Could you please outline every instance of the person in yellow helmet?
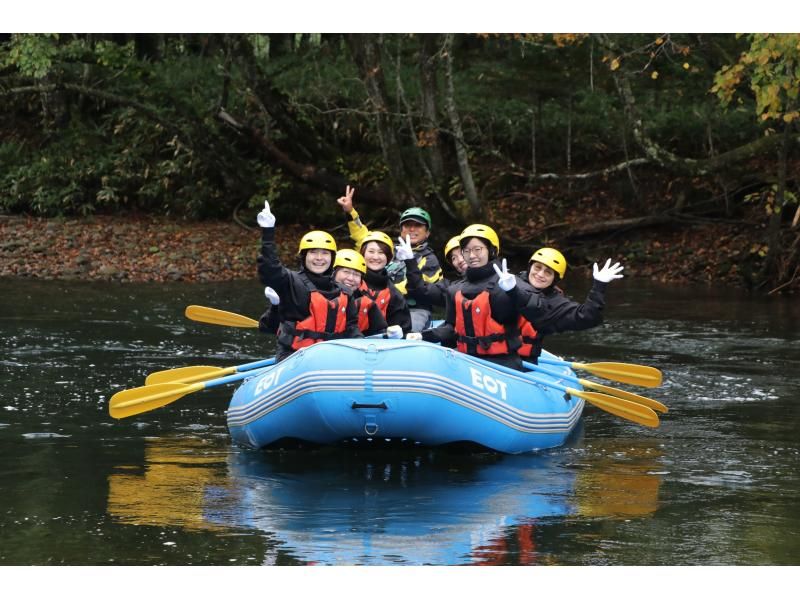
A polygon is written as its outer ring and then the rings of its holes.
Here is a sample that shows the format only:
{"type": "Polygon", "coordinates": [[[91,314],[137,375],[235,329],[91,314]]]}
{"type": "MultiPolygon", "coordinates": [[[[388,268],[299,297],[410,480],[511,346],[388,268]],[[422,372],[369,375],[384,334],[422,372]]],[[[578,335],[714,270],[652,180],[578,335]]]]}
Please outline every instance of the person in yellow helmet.
{"type": "MultiPolygon", "coordinates": [[[[386,338],[403,338],[403,329],[399,325],[389,326],[383,314],[376,303],[365,293],[360,290],[362,278],[367,272],[366,264],[363,256],[353,249],[340,249],[336,253],[333,265],[333,280],[351,291],[358,311],[358,327],[365,336],[382,335],[386,338]]],[[[271,305],[268,311],[264,314],[259,322],[259,328],[264,332],[276,334],[279,327],[278,307],[281,299],[272,287],[265,287],[265,294],[271,305]]]]}
{"type": "Polygon", "coordinates": [[[611,264],[611,259],[607,260],[601,269],[596,262],[593,266],[593,284],[584,303],[579,303],[567,298],[557,284],[566,276],[567,260],[561,252],[551,247],[543,247],[533,252],[529,261],[528,270],[523,274],[542,299],[536,298],[537,306],[543,301],[545,306],[544,314],[534,321],[522,321],[520,327],[523,344],[518,351],[522,357],[535,363],[541,352],[544,337],[556,333],[589,329],[602,323],[606,286],[612,281],[623,277],[622,273],[623,267],[619,262],[611,264]]]}
{"type": "Polygon", "coordinates": [[[387,265],[391,260],[394,253],[394,245],[390,237],[381,231],[372,231],[363,237],[358,245],[365,262],[366,269],[359,287],[360,294],[367,296],[378,306],[389,326],[399,326],[404,334],[412,330],[412,321],[410,312],[404,295],[391,280],[387,270],[387,265]]]}
{"type": "MultiPolygon", "coordinates": [[[[410,241],[414,258],[425,282],[434,283],[442,277],[442,270],[434,251],[428,244],[432,223],[430,215],[424,208],[412,207],[405,210],[400,216],[400,237],[410,241]]],[[[354,188],[348,185],[343,196],[337,200],[347,217],[348,227],[352,239],[358,244],[371,232],[362,222],[353,205],[354,188]]],[[[413,330],[418,331],[427,327],[431,318],[432,305],[423,298],[418,298],[407,296],[406,300],[409,307],[413,330]]],[[[390,281],[394,284],[404,296],[407,292],[406,262],[392,255],[385,267],[390,281]]]]}
{"type": "Polygon", "coordinates": [[[265,201],[265,207],[256,217],[262,232],[261,252],[257,260],[259,277],[263,285],[270,287],[280,299],[278,306],[278,321],[276,361],[281,361],[299,349],[321,341],[339,338],[362,337],[358,325],[358,312],[350,290],[334,281],[332,277],[334,255],[337,249],[335,241],[331,235],[323,231],[310,231],[301,238],[298,251],[300,266],[298,271],[292,271],[282,265],[275,246],[275,217],[271,212],[269,203],[265,201]]]}
{"type": "MultiPolygon", "coordinates": [[[[422,340],[437,341],[446,346],[455,344],[457,350],[514,369],[523,370],[522,358],[516,353],[521,343],[518,323],[521,316],[534,320],[542,315],[542,307],[534,300],[537,295],[527,282],[509,273],[505,259],[500,260],[500,243],[498,235],[491,227],[483,224],[472,224],[461,232],[459,243],[462,255],[467,265],[463,280],[449,286],[444,325],[424,331],[419,336],[422,340]]],[[[413,339],[418,337],[412,334],[407,337],[413,339]]]]}

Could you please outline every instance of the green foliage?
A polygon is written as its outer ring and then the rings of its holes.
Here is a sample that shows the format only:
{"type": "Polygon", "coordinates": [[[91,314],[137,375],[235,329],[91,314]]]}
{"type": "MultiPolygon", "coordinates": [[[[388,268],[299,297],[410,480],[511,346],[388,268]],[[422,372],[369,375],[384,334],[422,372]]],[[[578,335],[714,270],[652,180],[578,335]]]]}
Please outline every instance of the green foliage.
{"type": "Polygon", "coordinates": [[[59,36],[55,34],[13,34],[0,64],[6,67],[16,67],[23,76],[30,77],[37,80],[45,77],[50,71],[58,51],[56,46],[59,36]]]}
{"type": "MultiPolygon", "coordinates": [[[[142,59],[132,36],[15,34],[0,49],[0,88],[5,110],[0,116],[1,138],[0,209],[50,215],[139,209],[195,217],[221,217],[240,205],[256,208],[269,199],[282,218],[300,219],[307,213],[338,218],[328,193],[304,184],[269,160],[251,139],[214,118],[222,101],[227,112],[284,150],[291,159],[337,175],[361,188],[387,184],[388,171],[366,86],[351,57],[345,37],[335,34],[157,35],[158,58],[142,59]]],[[[499,194],[520,182],[519,176],[504,178],[497,173],[523,173],[531,162],[533,130],[535,126],[537,171],[565,171],[568,129],[572,170],[594,170],[635,154],[612,74],[624,71],[630,80],[649,133],[678,154],[697,156],[742,142],[758,128],[746,112],[751,106],[772,118],[794,118],[790,104],[797,99],[797,85],[787,87],[787,77],[798,70],[797,53],[788,36],[705,37],[629,34],[613,36],[620,54],[605,57],[590,35],[457,35],[454,51],[455,97],[476,181],[499,194]],[[733,94],[746,72],[758,93],[734,110],[722,112],[706,90],[724,55],[737,56],[741,50],[752,57],[727,71],[718,91],[733,94]]],[[[419,134],[424,128],[420,105],[419,35],[384,35],[382,76],[386,86],[391,120],[412,178],[407,184],[421,193],[431,190],[427,179],[419,173],[419,134]]],[[[450,188],[454,198],[462,196],[449,122],[441,98],[438,105],[445,173],[441,188],[450,188]]]]}
{"type": "Polygon", "coordinates": [[[789,123],[800,117],[798,98],[800,74],[800,34],[751,34],[747,36],[750,42],[750,48],[741,54],[737,63],[723,66],[714,76],[714,84],[711,89],[725,106],[729,105],[746,84],[755,98],[755,111],[762,121],[779,120],[789,123]]]}

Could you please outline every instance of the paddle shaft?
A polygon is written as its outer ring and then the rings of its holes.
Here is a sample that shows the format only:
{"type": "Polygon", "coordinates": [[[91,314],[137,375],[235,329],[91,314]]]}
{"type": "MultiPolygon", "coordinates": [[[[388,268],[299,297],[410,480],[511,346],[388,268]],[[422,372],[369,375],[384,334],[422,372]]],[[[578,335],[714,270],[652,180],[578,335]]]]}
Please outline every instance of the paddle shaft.
{"type": "Polygon", "coordinates": [[[619,382],[653,388],[660,385],[662,381],[662,373],[655,367],[617,362],[601,362],[586,364],[555,359],[539,356],[538,361],[544,364],[566,366],[574,369],[587,371],[597,376],[619,382]]]}
{"type": "MultiPolygon", "coordinates": [[[[647,406],[656,411],[667,413],[668,409],[665,405],[655,400],[633,393],[578,378],[578,382],[585,388],[591,389],[647,406]]],[[[527,362],[523,362],[523,366],[528,369],[564,379],[573,379],[569,375],[557,372],[551,369],[542,367],[532,363],[527,362]]]]}

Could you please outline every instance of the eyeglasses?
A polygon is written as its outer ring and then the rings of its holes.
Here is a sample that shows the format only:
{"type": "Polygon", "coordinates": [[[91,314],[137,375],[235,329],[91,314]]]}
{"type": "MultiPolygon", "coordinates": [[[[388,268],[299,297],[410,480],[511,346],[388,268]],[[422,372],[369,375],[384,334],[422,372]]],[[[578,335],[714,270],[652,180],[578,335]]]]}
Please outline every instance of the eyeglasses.
{"type": "Polygon", "coordinates": [[[486,247],[482,246],[476,246],[469,248],[469,247],[460,249],[462,254],[464,257],[472,255],[479,256],[482,252],[486,251],[486,247]]]}
{"type": "Polygon", "coordinates": [[[531,266],[530,271],[537,273],[542,273],[547,276],[554,275],[555,271],[548,266],[539,262],[534,261],[531,266]]]}

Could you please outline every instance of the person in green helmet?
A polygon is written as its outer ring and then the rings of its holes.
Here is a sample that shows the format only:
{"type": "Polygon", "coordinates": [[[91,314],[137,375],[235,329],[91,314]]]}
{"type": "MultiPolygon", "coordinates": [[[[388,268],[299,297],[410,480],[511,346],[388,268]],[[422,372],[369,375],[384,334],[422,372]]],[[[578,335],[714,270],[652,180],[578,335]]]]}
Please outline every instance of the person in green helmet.
{"type": "MultiPolygon", "coordinates": [[[[434,251],[427,243],[432,224],[431,218],[427,211],[419,207],[410,207],[400,215],[400,236],[411,248],[411,255],[394,255],[386,267],[389,279],[402,294],[407,295],[406,259],[414,258],[421,273],[423,282],[433,284],[442,279],[442,270],[434,251]]],[[[347,216],[350,236],[357,245],[371,232],[362,222],[358,213],[353,206],[354,187],[347,186],[344,195],[336,200],[347,216]]],[[[430,324],[433,305],[424,297],[406,297],[411,316],[412,331],[421,331],[430,324]]]]}

